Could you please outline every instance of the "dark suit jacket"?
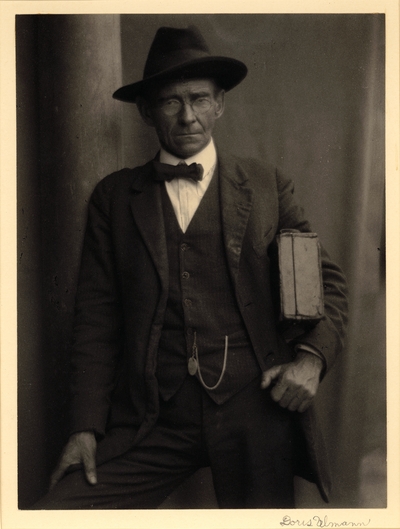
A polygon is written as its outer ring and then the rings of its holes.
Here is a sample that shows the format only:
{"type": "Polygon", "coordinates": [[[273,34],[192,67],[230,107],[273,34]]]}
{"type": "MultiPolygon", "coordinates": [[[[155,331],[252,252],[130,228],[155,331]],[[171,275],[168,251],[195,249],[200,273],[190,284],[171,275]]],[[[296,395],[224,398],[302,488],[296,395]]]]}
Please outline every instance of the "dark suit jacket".
{"type": "MultiPolygon", "coordinates": [[[[124,169],[108,176],[98,184],[91,199],[77,295],[73,358],[72,411],[72,431],[94,430],[101,441],[98,447],[98,463],[125,451],[147,433],[156,420],[158,411],[158,389],[155,374],[157,347],[162,327],[168,291],[168,263],[159,183],[154,183],[152,162],[134,169],[124,169]]],[[[276,309],[271,288],[271,266],[269,250],[279,229],[293,228],[303,231],[311,230],[301,211],[294,201],[292,183],[284,178],[274,166],[218,153],[218,163],[223,233],[228,265],[237,301],[257,357],[263,370],[293,359],[293,347],[288,346],[277,331],[276,309]]],[[[328,371],[342,347],[346,314],[345,280],[340,270],[323,252],[323,276],[325,299],[325,319],[301,336],[301,342],[310,344],[319,350],[325,359],[328,371]]],[[[307,442],[299,441],[299,473],[318,483],[322,495],[326,499],[329,483],[325,457],[313,409],[301,415],[300,426],[307,442]]]]}

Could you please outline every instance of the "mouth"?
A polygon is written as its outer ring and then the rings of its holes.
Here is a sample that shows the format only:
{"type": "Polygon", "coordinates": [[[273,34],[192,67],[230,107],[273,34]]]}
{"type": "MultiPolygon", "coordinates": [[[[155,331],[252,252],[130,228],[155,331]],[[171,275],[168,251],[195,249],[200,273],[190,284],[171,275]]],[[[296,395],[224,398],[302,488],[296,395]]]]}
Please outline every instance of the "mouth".
{"type": "Polygon", "coordinates": [[[176,135],[176,141],[180,143],[186,144],[187,143],[196,143],[201,140],[201,134],[197,133],[184,133],[176,135]]]}

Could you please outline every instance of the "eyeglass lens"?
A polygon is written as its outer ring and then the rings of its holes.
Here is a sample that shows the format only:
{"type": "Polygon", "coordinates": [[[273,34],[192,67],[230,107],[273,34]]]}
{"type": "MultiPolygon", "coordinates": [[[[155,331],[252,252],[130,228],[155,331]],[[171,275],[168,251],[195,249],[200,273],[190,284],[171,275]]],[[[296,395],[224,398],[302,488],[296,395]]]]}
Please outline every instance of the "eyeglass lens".
{"type": "MultiPolygon", "coordinates": [[[[171,116],[179,113],[183,107],[183,103],[177,100],[171,100],[164,103],[161,108],[163,112],[167,115],[171,116]]],[[[209,110],[211,106],[211,100],[204,98],[199,98],[189,104],[195,113],[203,113],[209,110]]]]}

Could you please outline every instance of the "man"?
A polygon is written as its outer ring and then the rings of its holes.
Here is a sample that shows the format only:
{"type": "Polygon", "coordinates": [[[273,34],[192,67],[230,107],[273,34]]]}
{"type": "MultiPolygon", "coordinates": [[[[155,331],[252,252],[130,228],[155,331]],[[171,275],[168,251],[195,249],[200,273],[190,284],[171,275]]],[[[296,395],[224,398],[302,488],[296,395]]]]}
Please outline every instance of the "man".
{"type": "Polygon", "coordinates": [[[297,473],[317,483],[325,500],[329,486],[325,456],[312,405],[319,383],[342,348],[346,313],[345,281],[340,270],[322,253],[325,318],[315,326],[300,328],[294,340],[285,340],[279,328],[275,307],[272,248],[280,229],[311,230],[292,198],[292,184],[283,178],[274,166],[225,154],[215,146],[212,135],[216,121],[224,114],[225,93],[241,82],[248,71],[244,64],[234,59],[211,55],[198,29],[160,28],[150,49],[142,80],[116,90],[114,98],[136,104],[145,123],[155,129],[161,148],[156,158],[143,166],[112,173],[97,185],[90,203],[77,296],[72,379],[72,433],[52,478],[52,489],[36,508],[153,508],[161,504],[170,492],[201,466],[211,466],[217,500],[221,508],[294,508],[293,476],[297,473]]]}

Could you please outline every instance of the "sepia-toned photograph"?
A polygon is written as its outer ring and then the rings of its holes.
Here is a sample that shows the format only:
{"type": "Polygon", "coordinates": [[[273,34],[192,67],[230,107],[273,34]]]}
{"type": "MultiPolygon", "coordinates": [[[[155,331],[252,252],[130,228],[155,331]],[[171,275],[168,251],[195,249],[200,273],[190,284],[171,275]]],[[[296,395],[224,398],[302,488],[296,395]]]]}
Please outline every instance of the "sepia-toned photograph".
{"type": "Polygon", "coordinates": [[[387,457],[385,215],[385,14],[243,14],[16,14],[18,379],[18,510],[28,511],[73,510],[230,509],[281,509],[282,526],[294,524],[294,509],[317,509],[322,519],[325,509],[361,509],[387,509],[387,457]]]}

